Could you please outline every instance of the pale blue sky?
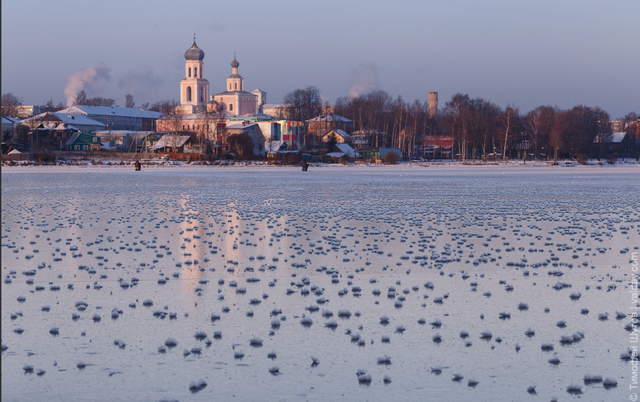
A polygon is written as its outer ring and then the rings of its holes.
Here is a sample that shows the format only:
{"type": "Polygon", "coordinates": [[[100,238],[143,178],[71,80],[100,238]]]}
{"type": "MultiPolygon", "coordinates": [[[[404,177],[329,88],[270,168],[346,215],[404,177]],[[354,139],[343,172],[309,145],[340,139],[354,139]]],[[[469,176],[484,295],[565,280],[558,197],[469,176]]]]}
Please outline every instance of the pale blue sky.
{"type": "Polygon", "coordinates": [[[77,68],[88,68],[103,63],[110,69],[110,80],[89,95],[111,97],[123,105],[125,93],[132,91],[137,104],[178,97],[179,82],[184,76],[184,54],[196,32],[198,46],[206,52],[204,72],[212,93],[223,91],[235,50],[248,91],[257,87],[267,92],[268,103],[279,103],[286,92],[314,84],[332,104],[337,97],[349,95],[353,88],[378,88],[409,101],[426,101],[428,91],[438,91],[441,106],[457,91],[488,99],[503,107],[512,103],[525,112],[541,104],[567,108],[580,104],[603,107],[614,119],[632,111],[640,112],[640,36],[638,29],[640,0],[548,0],[526,1],[515,0],[353,1],[287,1],[218,1],[204,0],[178,1],[2,0],[2,93],[11,92],[22,97],[26,104],[43,104],[49,99],[66,102],[64,91],[67,79],[77,68]]]}

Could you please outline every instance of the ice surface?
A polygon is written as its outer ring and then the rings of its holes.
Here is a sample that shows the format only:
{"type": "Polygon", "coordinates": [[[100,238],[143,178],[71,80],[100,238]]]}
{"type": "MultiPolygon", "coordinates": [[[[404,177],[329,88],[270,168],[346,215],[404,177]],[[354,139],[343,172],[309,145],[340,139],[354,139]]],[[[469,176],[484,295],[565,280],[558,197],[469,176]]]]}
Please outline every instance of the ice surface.
{"type": "Polygon", "coordinates": [[[635,303],[628,294],[634,273],[629,262],[640,247],[640,183],[638,166],[550,168],[542,167],[313,167],[303,174],[298,168],[263,168],[149,167],[138,173],[126,167],[2,167],[2,400],[102,400],[104,395],[121,400],[191,400],[196,399],[243,400],[287,399],[336,400],[440,400],[523,400],[534,396],[546,401],[570,391],[590,400],[622,399],[631,370],[629,333],[636,327],[628,317],[635,303]]]}

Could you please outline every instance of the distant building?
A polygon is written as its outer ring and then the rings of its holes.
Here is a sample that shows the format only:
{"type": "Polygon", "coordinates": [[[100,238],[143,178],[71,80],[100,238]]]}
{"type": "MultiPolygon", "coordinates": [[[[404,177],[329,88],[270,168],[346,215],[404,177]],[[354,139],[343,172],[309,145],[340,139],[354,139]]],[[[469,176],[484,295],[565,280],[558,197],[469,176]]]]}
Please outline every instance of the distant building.
{"type": "Polygon", "coordinates": [[[55,107],[35,105],[21,105],[17,107],[18,114],[16,115],[20,118],[26,118],[34,116],[42,113],[49,112],[55,112],[59,111],[63,109],[63,107],[55,107]]]}
{"type": "Polygon", "coordinates": [[[76,105],[64,109],[58,112],[67,115],[83,115],[104,124],[105,128],[109,130],[155,131],[156,127],[156,121],[161,117],[161,113],[132,108],[94,106],[76,105]]]}

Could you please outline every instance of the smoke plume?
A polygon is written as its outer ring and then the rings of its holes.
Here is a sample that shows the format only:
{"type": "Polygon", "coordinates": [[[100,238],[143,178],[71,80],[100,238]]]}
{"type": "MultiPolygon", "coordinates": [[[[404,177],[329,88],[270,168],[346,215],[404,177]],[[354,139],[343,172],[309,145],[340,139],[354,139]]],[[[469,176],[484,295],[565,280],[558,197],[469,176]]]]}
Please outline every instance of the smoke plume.
{"type": "Polygon", "coordinates": [[[377,75],[377,67],[373,62],[361,64],[358,69],[357,69],[352,72],[352,80],[356,83],[351,87],[349,97],[354,98],[368,93],[378,88],[377,75]]]}
{"type": "Polygon", "coordinates": [[[64,91],[68,106],[72,106],[78,92],[84,89],[89,95],[104,90],[107,84],[111,80],[110,69],[106,66],[104,62],[99,62],[95,67],[91,67],[76,69],[72,75],[66,79],[67,84],[64,91]]]}

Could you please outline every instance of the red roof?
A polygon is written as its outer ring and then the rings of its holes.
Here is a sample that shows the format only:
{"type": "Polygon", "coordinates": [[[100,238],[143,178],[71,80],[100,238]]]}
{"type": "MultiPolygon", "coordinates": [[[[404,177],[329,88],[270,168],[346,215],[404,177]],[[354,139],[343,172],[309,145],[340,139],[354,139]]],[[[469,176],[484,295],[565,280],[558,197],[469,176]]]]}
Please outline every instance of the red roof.
{"type": "Polygon", "coordinates": [[[450,136],[425,136],[423,140],[423,145],[427,146],[448,147],[452,147],[454,143],[454,138],[450,136]]]}

